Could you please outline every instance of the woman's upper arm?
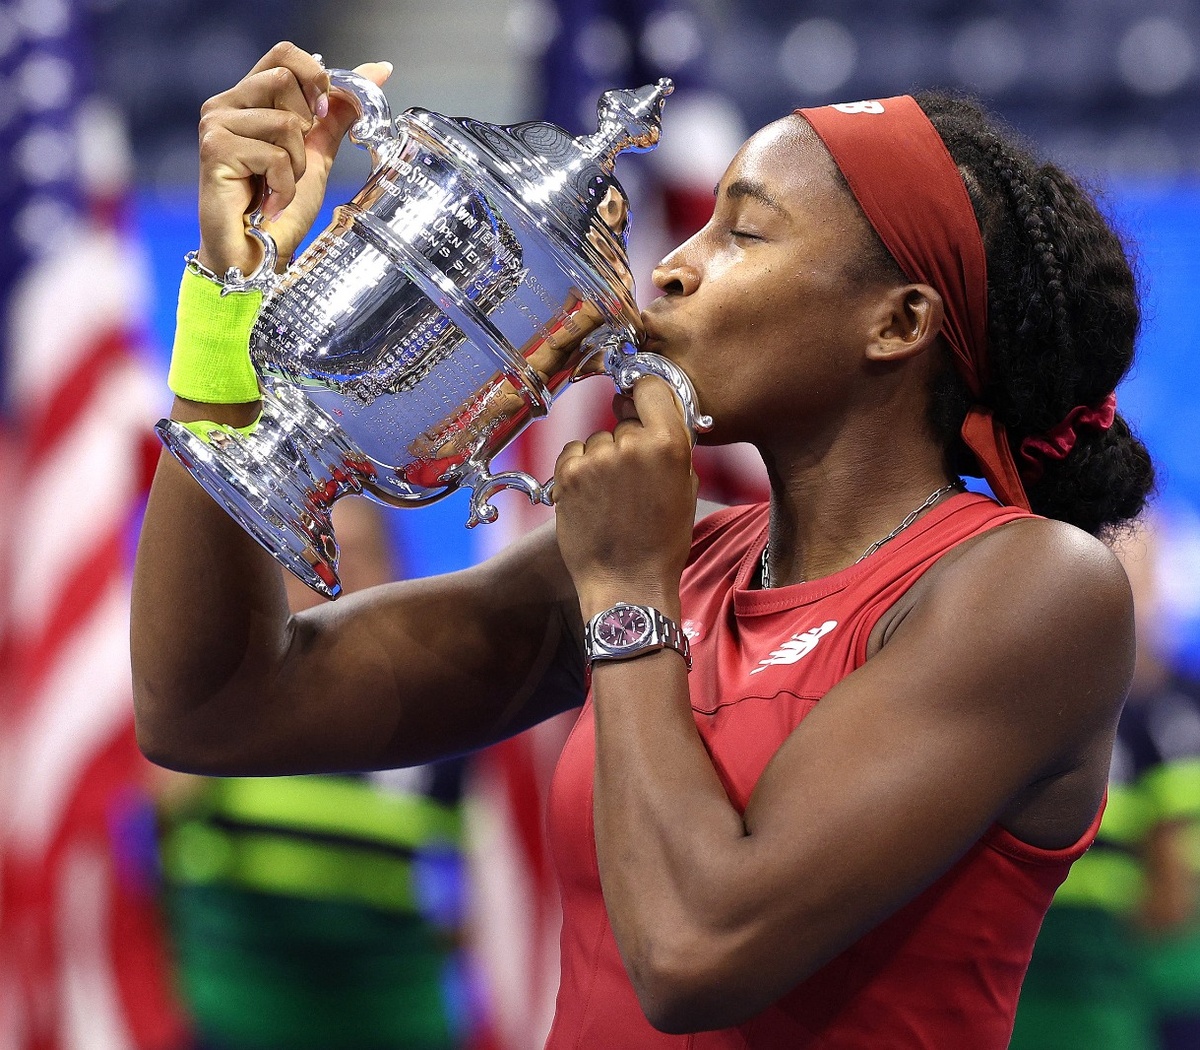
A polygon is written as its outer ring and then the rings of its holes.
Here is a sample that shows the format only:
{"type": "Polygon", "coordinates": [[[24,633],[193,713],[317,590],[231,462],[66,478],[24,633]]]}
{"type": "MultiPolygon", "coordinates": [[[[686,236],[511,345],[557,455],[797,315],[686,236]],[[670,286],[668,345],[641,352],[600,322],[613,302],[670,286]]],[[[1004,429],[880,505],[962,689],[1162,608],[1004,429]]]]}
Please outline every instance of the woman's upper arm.
{"type": "MultiPolygon", "coordinates": [[[[1127,583],[1117,561],[1098,542],[1058,523],[1036,521],[987,536],[941,572],[879,653],[828,693],[776,754],[760,779],[745,813],[746,835],[724,885],[737,891],[713,902],[714,936],[723,937],[728,973],[745,973],[747,962],[766,967],[773,980],[769,1002],[917,894],[954,863],[1023,789],[1042,778],[1069,771],[1082,753],[1108,738],[1120,710],[1132,667],[1132,612],[1127,583]]],[[[1082,833],[1103,792],[1102,777],[1080,827],[1082,833]]]]}
{"type": "Polygon", "coordinates": [[[581,630],[574,591],[559,556],[552,525],[538,530],[480,566],[443,576],[403,581],[367,589],[292,617],[285,651],[264,695],[235,711],[228,733],[193,765],[208,773],[273,774],[379,768],[419,763],[489,744],[583,701],[581,630]]]}

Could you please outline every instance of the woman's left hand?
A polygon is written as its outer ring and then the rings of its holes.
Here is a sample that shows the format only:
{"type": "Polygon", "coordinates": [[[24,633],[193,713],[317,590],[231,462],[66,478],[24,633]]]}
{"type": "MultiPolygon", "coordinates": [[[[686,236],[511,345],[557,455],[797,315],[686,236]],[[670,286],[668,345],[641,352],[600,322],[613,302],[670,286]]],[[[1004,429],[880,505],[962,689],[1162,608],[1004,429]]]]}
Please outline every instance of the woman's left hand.
{"type": "Polygon", "coordinates": [[[690,548],[698,481],[692,469],[691,443],[680,404],[667,383],[654,375],[637,381],[630,396],[619,395],[613,400],[618,422],[612,433],[595,433],[586,442],[572,441],[563,450],[556,463],[554,493],[559,548],[575,584],[585,619],[619,600],[655,603],[670,615],[678,615],[678,585],[690,548]]]}

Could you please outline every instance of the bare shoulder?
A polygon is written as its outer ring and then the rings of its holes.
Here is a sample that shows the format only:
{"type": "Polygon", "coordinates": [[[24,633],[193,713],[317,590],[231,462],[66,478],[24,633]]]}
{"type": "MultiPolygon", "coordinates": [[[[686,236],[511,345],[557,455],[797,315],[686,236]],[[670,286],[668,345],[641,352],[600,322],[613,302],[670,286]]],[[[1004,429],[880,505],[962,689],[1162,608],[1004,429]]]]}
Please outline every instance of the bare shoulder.
{"type": "Polygon", "coordinates": [[[932,575],[930,594],[938,604],[973,613],[970,619],[992,628],[1002,625],[1014,634],[1045,634],[1047,644],[1066,646],[1082,643],[1111,644],[1132,639],[1133,601],[1128,579],[1117,557],[1102,541],[1066,523],[1046,518],[1027,518],[997,527],[966,543],[946,557],[932,575]]]}
{"type": "Polygon", "coordinates": [[[1133,598],[1126,574],[1113,552],[1100,540],[1068,524],[1044,518],[1028,518],[997,527],[961,545],[931,570],[928,588],[912,612],[928,627],[938,625],[965,650],[966,660],[988,666],[1002,660],[1008,668],[1003,678],[1016,684],[1025,675],[1039,675],[1053,683],[1065,678],[1076,684],[1062,690],[1063,700],[1121,706],[1131,672],[1133,653],[1133,598]]]}
{"type": "MultiPolygon", "coordinates": [[[[1058,521],[1027,519],[996,527],[944,554],[909,592],[875,652],[821,698],[766,766],[744,813],[751,840],[771,854],[780,898],[814,901],[801,918],[837,951],[943,874],[996,823],[1032,846],[1058,851],[1075,845],[1093,822],[1105,792],[1113,735],[1133,668],[1132,598],[1122,567],[1102,543],[1058,521]]],[[[796,917],[772,913],[784,927],[796,917]]]]}
{"type": "Polygon", "coordinates": [[[1127,576],[1113,552],[1101,541],[1063,522],[1030,518],[1000,526],[955,549],[930,572],[928,583],[896,632],[897,641],[907,634],[905,649],[937,652],[949,684],[938,702],[982,716],[998,740],[1005,739],[1014,762],[1027,770],[1024,784],[1005,811],[1003,823],[1024,840],[1053,847],[1070,843],[1086,828],[1105,789],[1114,731],[1131,679],[1134,655],[1133,602],[1127,576]]]}

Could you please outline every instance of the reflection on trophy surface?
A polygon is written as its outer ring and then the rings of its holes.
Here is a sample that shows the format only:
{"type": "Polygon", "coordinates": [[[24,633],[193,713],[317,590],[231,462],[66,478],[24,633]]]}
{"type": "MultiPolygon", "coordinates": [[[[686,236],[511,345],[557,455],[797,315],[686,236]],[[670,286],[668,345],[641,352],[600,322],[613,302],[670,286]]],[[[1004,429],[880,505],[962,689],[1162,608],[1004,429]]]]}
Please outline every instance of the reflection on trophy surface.
{"type": "MultiPolygon", "coordinates": [[[[420,434],[409,450],[424,477],[436,480],[471,456],[470,436],[481,431],[498,435],[502,447],[523,428],[531,418],[526,399],[509,378],[500,378],[471,405],[471,426],[465,426],[458,410],[445,418],[432,431],[420,434]]],[[[606,323],[604,317],[579,288],[571,287],[553,322],[543,325],[518,351],[546,389],[557,392],[567,380],[602,371],[603,354],[582,355],[583,342],[606,323]],[[591,373],[583,370],[594,362],[591,373]]],[[[618,186],[609,186],[595,213],[623,244],[627,229],[628,203],[618,186]]],[[[634,282],[625,257],[613,249],[613,240],[594,229],[588,232],[589,242],[608,261],[632,295],[634,282]]]]}
{"type": "Polygon", "coordinates": [[[634,352],[642,332],[626,250],[630,208],[613,170],[619,152],[650,150],[658,141],[662,103],[673,88],[668,80],[635,91],[610,91],[600,99],[598,132],[576,138],[554,125],[538,122],[501,127],[412,108],[393,123],[386,99],[374,84],[349,72],[333,70],[330,85],[354,99],[362,113],[350,137],[372,153],[373,173],[354,199],[336,209],[332,223],[282,275],[275,275],[275,243],[256,223],[250,231],[264,246],[264,263],[249,279],[232,270],[225,283],[264,289],[263,305],[251,336],[251,355],[261,380],[264,412],[251,434],[220,426],[199,434],[168,420],[157,425],[164,442],[198,480],[256,539],[308,585],[331,598],[341,592],[329,508],[340,496],[360,492],[393,506],[422,506],[465,486],[472,490],[468,526],[497,517],[489,497],[503,487],[518,488],[532,501],[549,502],[549,486],[519,471],[491,474],[489,461],[533,420],[546,414],[559,391],[572,380],[605,371],[626,391],[643,374],[659,375],[674,386],[693,432],[712,425],[697,409],[691,384],[678,367],[655,354],[634,352]]]}

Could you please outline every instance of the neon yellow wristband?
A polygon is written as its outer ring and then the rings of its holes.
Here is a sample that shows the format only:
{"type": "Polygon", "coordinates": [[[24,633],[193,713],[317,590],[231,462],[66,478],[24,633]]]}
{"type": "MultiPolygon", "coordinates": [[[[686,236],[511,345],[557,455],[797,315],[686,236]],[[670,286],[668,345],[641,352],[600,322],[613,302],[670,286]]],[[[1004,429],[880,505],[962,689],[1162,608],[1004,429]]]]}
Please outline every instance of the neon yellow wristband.
{"type": "Polygon", "coordinates": [[[254,401],[260,397],[258,379],[249,356],[249,334],[261,306],[262,292],[257,290],[221,295],[221,286],[189,268],[185,270],[180,286],[175,337],[167,384],[177,396],[196,402],[216,404],[236,404],[254,401]]]}
{"type": "Polygon", "coordinates": [[[251,423],[243,427],[235,427],[231,425],[218,423],[206,420],[195,421],[181,424],[207,444],[213,444],[214,432],[232,435],[236,433],[244,437],[250,437],[257,428],[261,415],[251,423]]]}

